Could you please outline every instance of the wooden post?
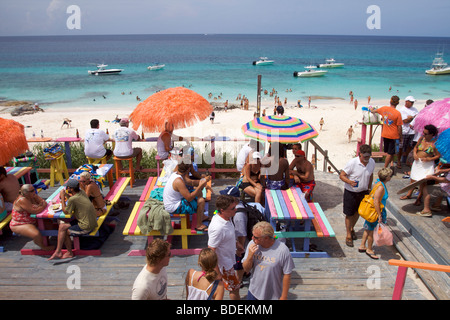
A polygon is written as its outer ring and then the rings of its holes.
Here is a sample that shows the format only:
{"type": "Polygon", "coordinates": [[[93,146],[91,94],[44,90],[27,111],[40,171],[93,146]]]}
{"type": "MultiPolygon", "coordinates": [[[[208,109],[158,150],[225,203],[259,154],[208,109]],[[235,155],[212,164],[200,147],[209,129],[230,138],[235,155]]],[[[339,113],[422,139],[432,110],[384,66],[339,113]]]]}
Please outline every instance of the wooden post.
{"type": "Polygon", "coordinates": [[[260,117],[261,115],[261,82],[261,75],[258,75],[257,92],[257,116],[260,117]]]}

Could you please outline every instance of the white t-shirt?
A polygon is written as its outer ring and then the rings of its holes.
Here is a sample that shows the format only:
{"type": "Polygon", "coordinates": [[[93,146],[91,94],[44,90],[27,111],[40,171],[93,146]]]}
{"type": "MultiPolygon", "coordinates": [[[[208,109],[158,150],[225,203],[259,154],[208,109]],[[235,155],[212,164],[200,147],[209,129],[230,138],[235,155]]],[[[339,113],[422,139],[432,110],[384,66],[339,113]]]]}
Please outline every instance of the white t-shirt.
{"type": "Polygon", "coordinates": [[[232,269],[234,264],[236,263],[235,255],[236,251],[236,245],[235,230],[234,226],[230,220],[226,220],[219,216],[217,213],[212,219],[209,225],[208,230],[208,246],[215,248],[218,259],[219,270],[222,271],[223,269],[228,270],[232,269]]]}
{"type": "Polygon", "coordinates": [[[358,187],[353,187],[349,184],[345,183],[345,189],[352,192],[360,192],[368,190],[369,186],[368,185],[370,178],[375,168],[375,162],[371,157],[366,167],[360,161],[359,157],[355,157],[348,162],[344,168],[343,171],[347,174],[347,178],[353,181],[358,181],[358,187]]]}
{"type": "Polygon", "coordinates": [[[183,197],[180,192],[175,191],[173,188],[173,183],[175,179],[180,178],[183,180],[182,176],[174,172],[170,175],[170,176],[164,188],[163,193],[163,198],[164,208],[167,212],[172,213],[177,210],[177,209],[180,205],[183,198],[183,197]]]}
{"type": "Polygon", "coordinates": [[[115,145],[114,154],[115,156],[124,157],[129,156],[133,154],[132,141],[135,140],[139,140],[139,136],[135,132],[135,131],[126,127],[121,127],[115,131],[114,135],[115,145]]]}
{"type": "Polygon", "coordinates": [[[94,128],[86,130],[85,137],[85,156],[93,158],[99,158],[103,157],[106,153],[106,151],[103,145],[105,141],[109,140],[109,135],[102,130],[94,128]]]}
{"type": "Polygon", "coordinates": [[[248,155],[252,149],[249,145],[249,143],[245,144],[247,145],[244,145],[238,154],[236,164],[236,168],[240,173],[245,165],[246,160],[248,156],[248,155]]]}
{"type": "MultiPolygon", "coordinates": [[[[404,106],[399,110],[400,112],[402,117],[402,121],[403,120],[407,119],[408,116],[415,116],[418,114],[418,110],[414,107],[408,108],[405,106],[404,106]]],[[[411,123],[404,123],[402,126],[402,134],[405,135],[411,135],[415,134],[415,131],[410,126],[411,123]]]]}
{"type": "Polygon", "coordinates": [[[155,274],[148,271],[145,265],[134,282],[132,290],[132,300],[162,300],[167,298],[167,273],[165,267],[161,270],[159,274],[155,274]]]}

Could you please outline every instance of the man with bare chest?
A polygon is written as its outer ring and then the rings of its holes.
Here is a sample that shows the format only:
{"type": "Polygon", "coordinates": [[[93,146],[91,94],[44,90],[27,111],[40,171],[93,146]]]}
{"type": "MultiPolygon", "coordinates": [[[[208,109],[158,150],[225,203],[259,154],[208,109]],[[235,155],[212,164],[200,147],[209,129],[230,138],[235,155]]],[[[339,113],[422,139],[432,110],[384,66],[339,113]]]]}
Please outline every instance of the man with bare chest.
{"type": "Polygon", "coordinates": [[[18,179],[12,174],[7,174],[5,167],[0,167],[0,192],[4,199],[7,211],[11,211],[14,202],[17,198],[19,194],[20,186],[18,179]]]}
{"type": "Polygon", "coordinates": [[[312,198],[312,193],[316,184],[314,179],[314,168],[312,164],[307,160],[305,156],[305,152],[301,150],[300,144],[295,144],[293,147],[293,152],[295,156],[289,167],[290,171],[290,175],[294,176],[294,182],[302,191],[305,195],[305,199],[310,202],[312,198]]]}

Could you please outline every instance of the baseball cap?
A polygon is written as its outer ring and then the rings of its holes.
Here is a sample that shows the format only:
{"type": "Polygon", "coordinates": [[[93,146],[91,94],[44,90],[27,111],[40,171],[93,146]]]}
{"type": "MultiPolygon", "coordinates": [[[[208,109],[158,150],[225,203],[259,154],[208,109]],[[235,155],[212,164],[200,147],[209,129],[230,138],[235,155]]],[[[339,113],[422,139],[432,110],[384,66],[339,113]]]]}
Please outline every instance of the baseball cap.
{"type": "Polygon", "coordinates": [[[74,179],[69,179],[65,184],[66,187],[70,187],[73,188],[79,187],[79,183],[78,180],[74,179]]]}
{"type": "Polygon", "coordinates": [[[302,150],[297,150],[295,153],[295,155],[301,156],[305,156],[305,152],[302,150]]]}
{"type": "Polygon", "coordinates": [[[253,159],[261,159],[261,156],[259,152],[255,151],[252,155],[253,159]]]}
{"type": "Polygon", "coordinates": [[[415,102],[416,101],[414,97],[413,96],[409,96],[405,98],[405,101],[415,102]]]}
{"type": "Polygon", "coordinates": [[[119,125],[120,124],[128,124],[129,122],[128,118],[121,118],[119,125]]]}

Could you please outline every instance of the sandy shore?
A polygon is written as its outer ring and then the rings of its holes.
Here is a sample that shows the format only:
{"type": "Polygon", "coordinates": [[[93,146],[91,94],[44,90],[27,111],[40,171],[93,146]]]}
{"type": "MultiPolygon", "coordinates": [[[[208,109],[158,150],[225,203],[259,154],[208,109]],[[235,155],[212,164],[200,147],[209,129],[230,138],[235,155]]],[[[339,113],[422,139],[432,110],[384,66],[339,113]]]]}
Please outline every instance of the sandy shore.
{"type": "MultiPolygon", "coordinates": [[[[337,99],[326,100],[322,99],[313,100],[309,109],[307,101],[302,101],[303,108],[294,107],[295,102],[288,102],[285,106],[285,115],[298,117],[310,123],[318,131],[320,127],[319,122],[323,116],[324,122],[323,127],[315,141],[325,150],[329,151],[329,158],[337,168],[342,169],[350,158],[355,157],[357,138],[361,137],[361,126],[357,124],[362,118],[361,106],[368,106],[360,101],[356,110],[349,100],[337,99]],[[353,126],[355,132],[349,144],[346,133],[350,126],[353,126]]],[[[34,132],[38,138],[41,134],[41,129],[46,137],[56,138],[63,137],[75,137],[77,128],[82,139],[86,131],[89,127],[90,120],[95,118],[100,120],[100,127],[112,134],[119,125],[111,122],[115,116],[126,117],[132,112],[134,108],[126,107],[96,110],[88,107],[81,107],[74,110],[64,110],[44,107],[45,111],[27,115],[13,116],[5,109],[0,113],[0,117],[12,119],[21,123],[26,127],[25,132],[27,137],[31,138],[34,132]],[[64,118],[72,119],[71,128],[61,127],[64,118]]],[[[207,118],[191,128],[175,130],[175,134],[183,136],[205,137],[213,135],[226,136],[239,139],[245,139],[241,131],[241,126],[252,119],[256,108],[256,103],[250,103],[249,110],[234,109],[226,111],[216,111],[216,117],[213,125],[207,118]]],[[[236,154],[244,142],[234,143],[217,143],[217,148],[236,154]]],[[[261,111],[265,108],[267,116],[273,114],[273,102],[262,101],[261,111]]],[[[371,100],[371,106],[380,106],[388,104],[389,96],[384,100],[371,100]]],[[[136,142],[142,147],[146,149],[156,148],[156,142],[136,142]]],[[[374,142],[379,144],[381,127],[375,131],[374,142]]],[[[323,168],[323,156],[319,155],[318,170],[323,168]]],[[[420,111],[423,107],[425,101],[417,101],[416,106],[420,111]]],[[[146,138],[151,137],[157,137],[159,133],[144,133],[146,138]]],[[[193,145],[197,148],[204,149],[205,143],[199,142],[193,145]]],[[[311,159],[312,150],[307,158],[311,159]]],[[[141,135],[141,128],[136,131],[141,135]]],[[[400,106],[404,103],[402,99],[400,106]]]]}

